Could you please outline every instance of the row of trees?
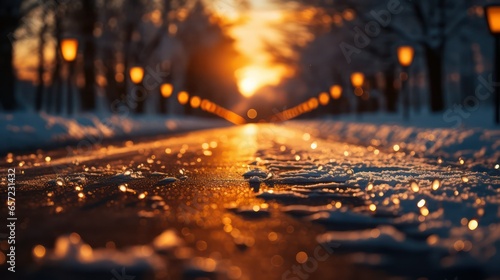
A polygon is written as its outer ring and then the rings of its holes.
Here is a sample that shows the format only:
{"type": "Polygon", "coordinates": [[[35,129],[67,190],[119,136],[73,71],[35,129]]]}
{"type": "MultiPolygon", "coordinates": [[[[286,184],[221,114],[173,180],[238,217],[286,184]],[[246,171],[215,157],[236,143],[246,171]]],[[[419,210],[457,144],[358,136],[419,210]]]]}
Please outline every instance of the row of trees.
{"type": "MultiPolygon", "coordinates": [[[[372,95],[364,101],[351,94],[343,97],[360,110],[362,103],[370,102],[375,98],[382,100],[382,104],[375,106],[391,112],[397,111],[400,87],[399,78],[400,68],[395,51],[399,45],[412,45],[416,51],[415,63],[411,70],[411,84],[424,93],[419,101],[433,112],[443,111],[451,104],[446,92],[453,90],[450,85],[450,81],[458,80],[464,93],[461,98],[474,93],[474,84],[478,76],[491,66],[480,57],[489,55],[490,38],[482,12],[482,1],[423,0],[419,1],[401,1],[397,0],[375,1],[358,0],[354,1],[342,0],[331,1],[327,0],[304,1],[298,5],[292,21],[297,22],[312,36],[306,39],[291,35],[295,30],[282,30],[289,35],[288,42],[294,51],[294,56],[279,56],[279,50],[269,46],[270,50],[277,54],[278,62],[286,61],[292,64],[299,70],[298,78],[305,83],[310,95],[316,95],[322,91],[327,91],[332,84],[340,84],[346,89],[351,88],[349,76],[352,72],[363,72],[367,77],[366,86],[374,90],[372,95]]],[[[421,106],[417,102],[413,102],[413,106],[421,106]]],[[[365,106],[368,110],[374,106],[365,106]]],[[[451,102],[458,101],[452,98],[451,102]]]]}
{"type": "MultiPolygon", "coordinates": [[[[60,41],[68,36],[79,40],[79,54],[74,65],[75,69],[78,106],[83,112],[95,110],[99,93],[107,99],[108,104],[129,98],[134,87],[128,75],[128,70],[135,65],[142,66],[155,82],[153,86],[146,87],[148,92],[148,100],[140,98],[132,108],[138,113],[144,113],[148,101],[152,104],[161,104],[154,110],[175,112],[180,110],[173,101],[167,106],[160,93],[160,84],[171,83],[174,87],[173,98],[179,92],[185,90],[193,94],[229,106],[238,94],[233,72],[245,62],[235,49],[233,39],[226,34],[222,21],[206,9],[201,1],[177,0],[150,1],[134,0],[127,1],[121,0],[98,1],[94,0],[53,0],[47,1],[25,0],[1,0],[0,5],[1,20],[0,33],[11,41],[1,40],[0,69],[0,83],[4,86],[0,106],[5,110],[14,110],[20,107],[15,95],[16,68],[13,62],[13,52],[21,48],[32,48],[38,62],[36,73],[36,88],[33,108],[61,114],[65,107],[63,101],[71,92],[64,92],[69,70],[60,53],[60,41]],[[218,93],[226,91],[227,95],[222,96],[218,93]],[[36,44],[27,44],[27,40],[36,44]]],[[[236,1],[234,5],[241,4],[245,1],[236,1]]]]}

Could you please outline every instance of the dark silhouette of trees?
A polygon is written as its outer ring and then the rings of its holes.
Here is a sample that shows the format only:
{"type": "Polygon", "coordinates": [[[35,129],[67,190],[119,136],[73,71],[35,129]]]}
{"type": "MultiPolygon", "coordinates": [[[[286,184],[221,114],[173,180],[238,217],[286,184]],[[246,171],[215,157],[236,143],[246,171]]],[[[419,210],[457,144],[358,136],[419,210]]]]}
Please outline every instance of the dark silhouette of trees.
{"type": "MultiPolygon", "coordinates": [[[[401,44],[410,44],[417,50],[415,60],[423,59],[427,76],[427,84],[430,110],[434,112],[442,111],[445,106],[447,59],[450,48],[445,44],[459,33],[463,33],[462,29],[469,20],[467,13],[469,8],[479,4],[478,1],[423,0],[419,1],[399,1],[401,13],[390,14],[386,24],[379,24],[380,31],[374,36],[369,36],[369,43],[356,50],[354,59],[346,64],[340,60],[331,58],[326,55],[325,60],[336,65],[345,72],[350,69],[370,66],[368,70],[378,70],[384,73],[386,110],[392,112],[397,110],[398,88],[393,86],[395,81],[400,77],[394,73],[399,67],[397,60],[395,48],[401,44]],[[368,64],[364,56],[371,57],[368,64]]],[[[389,1],[348,1],[344,0],[334,1],[323,0],[311,1],[298,1],[303,5],[298,7],[298,12],[307,8],[315,8],[316,16],[302,23],[316,38],[309,44],[316,44],[325,37],[331,36],[330,45],[324,45],[323,55],[330,53],[333,48],[339,51],[338,45],[343,42],[347,42],[352,45],[356,35],[356,27],[366,33],[364,29],[372,22],[381,22],[374,17],[374,13],[383,11],[387,13],[389,1]],[[333,17],[333,23],[328,26],[328,31],[324,32],[325,25],[321,20],[323,16],[322,12],[329,17],[333,17]],[[355,15],[348,20],[345,16],[346,10],[355,15]]],[[[303,51],[298,51],[301,58],[303,51]]],[[[307,45],[301,49],[308,49],[307,45]]],[[[282,0],[275,1],[286,2],[282,0]]]]}
{"type": "Polygon", "coordinates": [[[81,109],[84,111],[92,111],[95,107],[96,76],[95,59],[96,61],[96,41],[94,37],[94,31],[97,21],[97,9],[95,0],[82,0],[82,16],[81,31],[83,39],[83,46],[84,76],[85,82],[83,90],[80,91],[81,95],[81,109]]]}
{"type": "Polygon", "coordinates": [[[0,96],[0,104],[3,109],[7,111],[11,111],[17,109],[18,105],[15,96],[15,82],[16,78],[15,71],[13,67],[13,45],[15,42],[16,38],[14,33],[19,25],[22,17],[22,13],[21,9],[22,1],[16,0],[0,0],[0,37],[3,38],[0,42],[0,85],[2,85],[2,93],[0,96]]]}
{"type": "Polygon", "coordinates": [[[45,81],[44,77],[45,71],[45,57],[46,37],[48,29],[47,17],[48,15],[48,5],[42,5],[41,10],[41,19],[40,19],[42,27],[40,29],[38,39],[38,64],[37,83],[37,87],[35,95],[35,110],[39,112],[42,108],[45,90],[45,81]]]}

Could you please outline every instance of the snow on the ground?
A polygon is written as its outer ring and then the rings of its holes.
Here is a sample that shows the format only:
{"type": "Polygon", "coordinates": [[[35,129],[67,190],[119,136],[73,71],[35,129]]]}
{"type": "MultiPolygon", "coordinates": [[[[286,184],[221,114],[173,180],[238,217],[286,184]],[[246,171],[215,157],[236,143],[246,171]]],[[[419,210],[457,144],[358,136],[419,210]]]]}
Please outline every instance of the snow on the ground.
{"type": "Polygon", "coordinates": [[[492,113],[486,110],[485,112],[476,112],[466,119],[461,119],[460,126],[456,127],[457,122],[447,122],[442,114],[416,116],[408,122],[403,121],[400,115],[380,114],[365,114],[361,116],[346,116],[338,118],[307,121],[293,121],[286,124],[311,134],[310,135],[329,140],[369,146],[379,149],[398,149],[420,156],[447,159],[460,159],[458,158],[481,160],[488,162],[496,162],[500,157],[500,126],[494,126],[492,122],[492,113]]]}
{"type": "MultiPolygon", "coordinates": [[[[272,128],[266,137],[275,142],[269,148],[260,151],[249,165],[249,174],[272,174],[272,179],[263,182],[257,187],[249,180],[250,186],[258,190],[256,196],[267,203],[276,202],[280,204],[279,210],[293,217],[325,226],[327,232],[316,237],[321,247],[330,248],[337,253],[346,254],[355,262],[363,265],[381,268],[392,273],[413,277],[430,276],[444,279],[446,275],[468,275],[473,272],[479,278],[499,274],[500,246],[500,167],[496,157],[498,137],[480,138],[486,135],[498,135],[498,130],[473,129],[468,134],[466,129],[455,131],[451,129],[407,128],[400,125],[383,125],[337,122],[332,121],[292,122],[292,126],[297,129],[292,141],[281,138],[287,132],[281,127],[272,128]],[[403,145],[403,138],[410,143],[436,149],[432,152],[412,153],[413,149],[394,149],[393,145],[403,145]],[[332,141],[348,135],[360,143],[368,141],[366,146],[332,141]],[[473,154],[482,149],[487,151],[482,155],[491,161],[466,155],[473,154]],[[387,138],[388,146],[369,144],[373,140],[380,141],[387,138]],[[448,157],[438,152],[437,145],[448,149],[448,157]],[[447,135],[446,140],[439,144],[439,135],[447,135]],[[461,139],[468,141],[470,145],[460,145],[461,139]],[[466,147],[467,153],[460,148],[466,147]]],[[[242,205],[235,213],[246,210],[242,205]]],[[[247,179],[251,179],[245,174],[241,174],[247,179]]]]}
{"type": "Polygon", "coordinates": [[[73,233],[58,237],[53,249],[47,249],[41,245],[37,245],[33,250],[33,256],[39,265],[39,275],[44,275],[44,269],[48,278],[57,273],[52,270],[63,269],[67,274],[74,275],[80,273],[103,277],[114,276],[119,279],[132,279],[136,277],[143,279],[164,279],[169,269],[170,262],[182,263],[182,269],[183,279],[232,279],[224,275],[231,273],[231,269],[240,269],[231,265],[230,260],[217,260],[213,258],[194,257],[192,249],[186,247],[183,240],[175,230],[169,229],[161,233],[150,244],[140,245],[117,249],[114,244],[101,248],[93,248],[82,240],[79,234],[73,233]]]}
{"type": "Polygon", "coordinates": [[[0,133],[2,137],[0,141],[0,154],[19,150],[51,148],[69,144],[73,144],[87,146],[97,144],[101,144],[103,140],[116,139],[125,139],[144,136],[152,136],[170,133],[226,126],[230,124],[222,120],[181,117],[169,117],[154,115],[122,117],[118,115],[98,115],[86,114],[78,115],[73,118],[43,114],[38,114],[27,112],[17,112],[12,114],[0,113],[0,133]]]}

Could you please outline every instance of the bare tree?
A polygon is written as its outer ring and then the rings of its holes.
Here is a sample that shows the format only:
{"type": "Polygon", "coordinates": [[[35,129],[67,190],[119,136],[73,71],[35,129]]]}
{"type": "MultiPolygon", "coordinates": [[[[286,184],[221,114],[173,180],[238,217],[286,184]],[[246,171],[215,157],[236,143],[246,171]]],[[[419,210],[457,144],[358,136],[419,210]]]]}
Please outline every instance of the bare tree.
{"type": "Polygon", "coordinates": [[[0,37],[3,38],[0,42],[0,83],[3,87],[2,92],[3,92],[0,96],[0,104],[3,109],[9,111],[17,109],[18,105],[15,98],[15,83],[16,77],[13,65],[13,45],[16,39],[14,32],[15,32],[20,23],[22,16],[21,6],[23,2],[18,0],[0,0],[0,37]]]}

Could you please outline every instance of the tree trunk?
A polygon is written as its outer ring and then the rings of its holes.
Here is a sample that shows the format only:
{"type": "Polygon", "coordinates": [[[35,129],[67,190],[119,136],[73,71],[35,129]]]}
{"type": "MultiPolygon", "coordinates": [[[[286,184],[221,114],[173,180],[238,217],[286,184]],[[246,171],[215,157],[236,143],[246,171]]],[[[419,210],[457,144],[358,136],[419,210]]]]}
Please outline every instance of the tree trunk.
{"type": "Polygon", "coordinates": [[[10,1],[7,3],[2,3],[0,10],[0,35],[2,39],[0,41],[0,84],[2,88],[2,92],[0,95],[0,107],[7,111],[12,111],[18,109],[18,104],[15,98],[15,85],[16,77],[13,62],[13,44],[15,40],[14,33],[19,24],[20,18],[20,9],[21,1],[10,1]]]}
{"type": "Polygon", "coordinates": [[[58,114],[62,114],[62,89],[61,70],[62,60],[60,52],[60,43],[62,36],[62,11],[60,6],[58,5],[55,12],[54,21],[54,36],[56,40],[54,51],[55,55],[54,64],[54,69],[52,74],[51,85],[52,86],[51,91],[53,97],[50,103],[51,105],[50,111],[58,114]]]}
{"type": "Polygon", "coordinates": [[[432,112],[439,112],[444,110],[444,103],[443,70],[443,55],[442,48],[434,49],[427,46],[426,48],[425,55],[427,65],[428,79],[429,83],[430,103],[430,108],[432,112]]]}
{"type": "Polygon", "coordinates": [[[115,100],[119,100],[120,96],[118,92],[118,83],[116,80],[116,75],[117,73],[115,69],[115,66],[117,62],[115,58],[113,53],[113,49],[110,49],[106,51],[105,56],[107,59],[103,60],[105,61],[106,69],[106,79],[107,83],[106,88],[106,97],[110,106],[115,100]]]}
{"type": "Polygon", "coordinates": [[[89,0],[87,1],[83,1],[84,21],[82,28],[82,32],[84,37],[83,51],[84,61],[84,72],[85,84],[83,90],[80,91],[81,97],[81,108],[84,112],[95,110],[95,84],[96,86],[95,67],[96,47],[93,33],[95,24],[97,19],[96,10],[96,0],[89,0]]]}
{"type": "Polygon", "coordinates": [[[385,76],[385,86],[386,104],[386,108],[388,112],[392,113],[396,113],[397,109],[398,93],[394,85],[395,81],[395,75],[394,70],[390,69],[385,72],[384,78],[385,76]]]}
{"type": "Polygon", "coordinates": [[[45,54],[44,50],[45,46],[45,35],[47,31],[48,26],[46,22],[47,10],[47,5],[42,5],[42,27],[40,31],[39,37],[38,54],[38,64],[39,62],[38,69],[37,77],[38,83],[36,92],[35,103],[35,109],[37,112],[41,111],[42,107],[44,91],[45,90],[44,75],[45,71],[44,70],[45,54]]]}

